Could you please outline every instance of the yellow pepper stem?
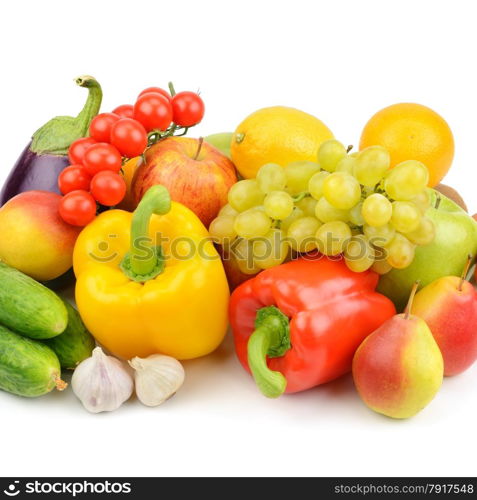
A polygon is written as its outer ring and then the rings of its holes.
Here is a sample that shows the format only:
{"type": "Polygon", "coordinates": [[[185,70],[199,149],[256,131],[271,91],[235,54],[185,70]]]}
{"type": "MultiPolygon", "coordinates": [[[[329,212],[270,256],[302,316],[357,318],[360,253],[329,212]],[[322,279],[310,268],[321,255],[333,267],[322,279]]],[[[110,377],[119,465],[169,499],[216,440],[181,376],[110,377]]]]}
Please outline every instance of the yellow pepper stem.
{"type": "Polygon", "coordinates": [[[161,248],[152,246],[151,238],[149,236],[149,225],[152,214],[161,215],[168,213],[171,207],[171,200],[168,190],[163,186],[157,185],[150,188],[144,196],[135,211],[133,216],[131,228],[131,244],[130,251],[125,257],[121,265],[123,272],[131,279],[135,281],[142,282],[152,279],[160,274],[164,268],[164,261],[161,248]]]}

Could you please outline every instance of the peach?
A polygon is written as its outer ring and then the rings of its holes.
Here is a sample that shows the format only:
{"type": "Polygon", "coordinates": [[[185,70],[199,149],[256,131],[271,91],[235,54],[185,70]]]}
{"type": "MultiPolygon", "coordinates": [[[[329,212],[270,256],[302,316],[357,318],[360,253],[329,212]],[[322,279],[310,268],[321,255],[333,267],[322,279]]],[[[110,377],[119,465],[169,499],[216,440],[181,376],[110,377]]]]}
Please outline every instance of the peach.
{"type": "Polygon", "coordinates": [[[59,216],[58,209],[61,196],[57,194],[45,191],[28,191],[17,195],[0,208],[0,259],[11,266],[39,281],[47,281],[57,278],[71,268],[73,249],[81,229],[66,224],[59,216]]]}

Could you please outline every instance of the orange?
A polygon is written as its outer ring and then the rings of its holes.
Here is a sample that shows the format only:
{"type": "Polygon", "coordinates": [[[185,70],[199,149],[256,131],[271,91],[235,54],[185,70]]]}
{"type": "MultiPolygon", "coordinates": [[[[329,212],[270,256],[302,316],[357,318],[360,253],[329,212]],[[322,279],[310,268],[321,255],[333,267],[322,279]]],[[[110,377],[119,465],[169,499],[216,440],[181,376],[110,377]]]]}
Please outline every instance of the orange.
{"type": "Polygon", "coordinates": [[[441,181],[451,166],[454,154],[454,141],[452,132],[446,121],[437,113],[428,107],[414,103],[398,103],[385,108],[376,113],[367,123],[363,129],[360,141],[360,150],[372,145],[381,145],[388,149],[391,156],[391,165],[393,166],[405,160],[419,160],[427,166],[430,175],[429,186],[433,187],[441,181]]]}
{"type": "Polygon", "coordinates": [[[121,203],[117,207],[117,208],[128,211],[134,211],[136,207],[133,200],[132,191],[132,183],[134,175],[142,160],[142,157],[138,156],[138,157],[133,158],[126,161],[122,168],[122,175],[126,183],[127,191],[125,197],[121,203]]]}
{"type": "Polygon", "coordinates": [[[237,128],[233,136],[231,148],[231,158],[237,169],[244,178],[254,178],[258,169],[266,163],[276,163],[283,166],[295,161],[310,161],[317,162],[318,149],[323,141],[333,138],[333,135],[326,125],[317,118],[307,113],[293,108],[281,106],[262,108],[248,116],[237,128]]]}

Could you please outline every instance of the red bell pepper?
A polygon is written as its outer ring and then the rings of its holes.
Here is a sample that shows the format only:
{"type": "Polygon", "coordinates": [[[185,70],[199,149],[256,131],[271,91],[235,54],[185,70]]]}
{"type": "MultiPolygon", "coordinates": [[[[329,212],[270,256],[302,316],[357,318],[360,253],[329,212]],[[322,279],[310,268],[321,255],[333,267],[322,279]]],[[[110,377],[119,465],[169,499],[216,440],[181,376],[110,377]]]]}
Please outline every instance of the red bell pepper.
{"type": "Polygon", "coordinates": [[[343,260],[332,260],[318,254],[303,258],[266,270],[241,285],[232,294],[230,306],[230,318],[237,355],[244,368],[251,372],[261,392],[268,397],[279,397],[283,392],[292,393],[302,391],[330,381],[350,371],[353,355],[364,339],[384,322],[396,313],[394,305],[389,299],[375,291],[379,276],[371,271],[356,273],[349,270],[343,260]]]}

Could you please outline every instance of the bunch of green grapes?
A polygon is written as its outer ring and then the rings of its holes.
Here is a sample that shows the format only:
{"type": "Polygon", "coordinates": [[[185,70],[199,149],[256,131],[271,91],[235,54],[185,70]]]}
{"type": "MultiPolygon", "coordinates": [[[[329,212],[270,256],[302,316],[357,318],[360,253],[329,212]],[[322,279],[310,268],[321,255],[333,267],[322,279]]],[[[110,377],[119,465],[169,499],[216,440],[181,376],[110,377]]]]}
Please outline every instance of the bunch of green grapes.
{"type": "Polygon", "coordinates": [[[328,256],[343,255],[347,266],[356,273],[371,268],[382,275],[393,268],[402,269],[412,264],[416,246],[429,244],[434,239],[435,231],[433,222],[424,215],[431,203],[427,188],[429,176],[427,168],[420,161],[408,160],[390,169],[390,155],[383,146],[371,146],[358,153],[351,153],[338,141],[333,139],[323,143],[319,149],[317,162],[293,162],[284,167],[271,163],[261,167],[255,179],[241,180],[232,187],[228,196],[228,204],[223,207],[218,216],[211,224],[209,230],[214,241],[229,249],[243,272],[250,274],[278,265],[292,256],[317,250],[328,256]]]}

